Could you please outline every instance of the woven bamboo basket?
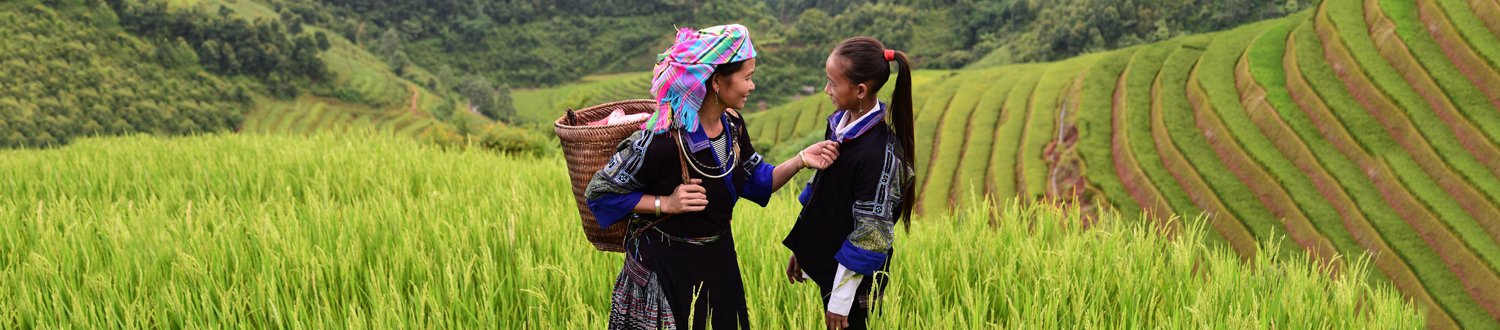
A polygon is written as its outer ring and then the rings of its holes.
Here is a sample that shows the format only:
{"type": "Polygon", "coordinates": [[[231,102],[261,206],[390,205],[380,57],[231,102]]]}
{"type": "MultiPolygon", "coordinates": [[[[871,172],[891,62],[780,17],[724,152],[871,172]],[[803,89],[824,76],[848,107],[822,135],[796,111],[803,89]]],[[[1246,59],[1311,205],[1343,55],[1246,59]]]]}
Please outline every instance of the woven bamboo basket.
{"type": "Polygon", "coordinates": [[[635,99],[601,104],[575,111],[571,111],[555,121],[555,132],[559,136],[572,183],[576,203],[584,233],[597,250],[612,252],[624,252],[624,236],[627,226],[618,224],[607,228],[599,228],[594,215],[587,206],[584,194],[585,189],[595,173],[606,165],[615,152],[618,144],[638,130],[645,119],[611,125],[589,126],[586,123],[606,118],[616,109],[622,109],[626,115],[641,113],[649,113],[655,111],[656,101],[648,99],[635,99]]]}

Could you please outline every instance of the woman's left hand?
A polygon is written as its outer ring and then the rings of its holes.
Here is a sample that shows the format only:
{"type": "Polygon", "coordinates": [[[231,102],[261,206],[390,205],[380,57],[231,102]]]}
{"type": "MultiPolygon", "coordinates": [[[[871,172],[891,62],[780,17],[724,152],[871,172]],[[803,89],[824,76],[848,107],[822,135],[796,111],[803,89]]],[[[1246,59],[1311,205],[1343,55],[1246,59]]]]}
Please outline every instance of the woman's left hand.
{"type": "Polygon", "coordinates": [[[832,312],[825,311],[825,324],[827,329],[834,330],[838,330],[848,328],[849,324],[847,317],[848,316],[836,314],[832,312]]]}
{"type": "Polygon", "coordinates": [[[808,167],[821,170],[829,167],[838,157],[838,153],[839,143],[834,141],[821,141],[808,147],[799,153],[804,167],[808,167]]]}

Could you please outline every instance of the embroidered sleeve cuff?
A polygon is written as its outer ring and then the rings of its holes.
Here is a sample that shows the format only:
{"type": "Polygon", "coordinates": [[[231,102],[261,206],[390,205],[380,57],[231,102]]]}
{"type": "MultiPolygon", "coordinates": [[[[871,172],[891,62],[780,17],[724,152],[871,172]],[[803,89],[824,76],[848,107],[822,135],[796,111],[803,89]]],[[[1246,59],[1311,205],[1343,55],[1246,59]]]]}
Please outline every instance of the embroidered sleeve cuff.
{"type": "Polygon", "coordinates": [[[601,228],[606,228],[623,219],[629,215],[640,200],[645,195],[641,192],[632,192],[628,194],[620,194],[606,193],[597,198],[587,200],[587,205],[595,217],[597,222],[601,228]]]}
{"type": "Polygon", "coordinates": [[[745,185],[742,189],[740,196],[745,199],[749,200],[763,207],[767,205],[772,194],[772,183],[774,166],[766,163],[759,163],[757,167],[747,179],[745,185]]]}
{"type": "Polygon", "coordinates": [[[844,265],[840,264],[835,276],[832,289],[829,297],[827,311],[836,314],[845,316],[849,315],[850,310],[856,297],[857,290],[861,283],[863,276],[848,269],[844,265]]]}
{"type": "Polygon", "coordinates": [[[835,259],[841,266],[845,266],[850,270],[863,275],[872,275],[874,271],[880,269],[885,263],[888,257],[887,253],[879,252],[869,251],[856,246],[846,240],[835,255],[835,259]]]}

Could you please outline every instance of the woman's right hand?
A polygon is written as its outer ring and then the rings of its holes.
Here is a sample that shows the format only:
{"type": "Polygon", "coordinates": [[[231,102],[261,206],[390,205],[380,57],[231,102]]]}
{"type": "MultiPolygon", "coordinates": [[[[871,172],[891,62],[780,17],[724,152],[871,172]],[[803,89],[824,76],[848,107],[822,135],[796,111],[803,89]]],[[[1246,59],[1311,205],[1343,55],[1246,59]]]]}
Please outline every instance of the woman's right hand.
{"type": "Polygon", "coordinates": [[[825,140],[811,145],[798,153],[804,167],[817,169],[821,170],[826,169],[838,158],[839,150],[839,143],[834,141],[827,141],[825,140]]]}
{"type": "Polygon", "coordinates": [[[663,198],[662,212],[666,214],[678,214],[702,211],[706,208],[708,201],[706,197],[706,191],[701,185],[702,179],[690,179],[689,183],[679,185],[672,194],[663,198]]]}

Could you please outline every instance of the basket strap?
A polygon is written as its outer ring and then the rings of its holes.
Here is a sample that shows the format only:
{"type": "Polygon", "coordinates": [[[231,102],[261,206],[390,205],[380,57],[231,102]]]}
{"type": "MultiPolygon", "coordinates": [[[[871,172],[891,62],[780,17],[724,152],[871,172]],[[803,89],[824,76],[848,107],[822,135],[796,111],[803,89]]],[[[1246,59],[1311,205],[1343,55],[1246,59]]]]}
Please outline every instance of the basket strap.
{"type": "MultiPolygon", "coordinates": [[[[637,237],[644,233],[648,229],[652,228],[673,216],[674,215],[665,215],[635,230],[631,237],[637,237]]],[[[679,167],[681,175],[681,179],[683,184],[689,183],[691,179],[687,167],[686,160],[681,152],[678,152],[679,167]]],[[[674,143],[677,148],[681,149],[682,145],[674,143]]],[[[669,131],[669,134],[678,134],[674,131],[669,131]]]]}

